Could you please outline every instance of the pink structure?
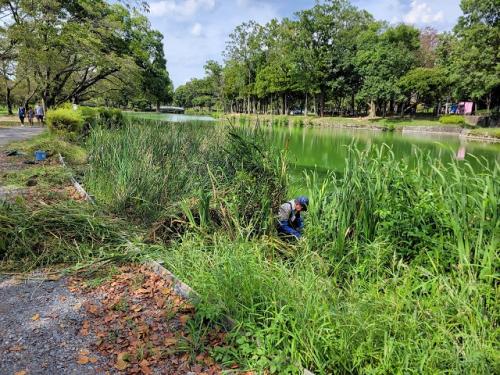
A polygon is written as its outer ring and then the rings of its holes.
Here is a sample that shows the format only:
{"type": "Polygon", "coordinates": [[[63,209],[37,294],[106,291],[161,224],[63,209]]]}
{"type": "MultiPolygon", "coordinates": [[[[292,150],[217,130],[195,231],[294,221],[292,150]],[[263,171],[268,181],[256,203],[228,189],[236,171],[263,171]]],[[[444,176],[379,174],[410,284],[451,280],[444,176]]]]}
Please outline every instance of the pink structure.
{"type": "Polygon", "coordinates": [[[459,102],[458,104],[457,113],[463,115],[468,115],[472,114],[474,106],[474,102],[459,102]]]}

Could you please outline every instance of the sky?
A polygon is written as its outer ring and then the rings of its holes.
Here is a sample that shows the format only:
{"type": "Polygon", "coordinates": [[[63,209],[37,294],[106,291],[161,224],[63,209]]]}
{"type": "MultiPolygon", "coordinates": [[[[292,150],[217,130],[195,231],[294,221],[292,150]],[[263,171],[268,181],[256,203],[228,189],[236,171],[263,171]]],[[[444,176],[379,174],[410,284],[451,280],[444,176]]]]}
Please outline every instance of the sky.
{"type": "MultiPolygon", "coordinates": [[[[310,8],[315,4],[315,0],[149,0],[150,11],[148,15],[153,27],[163,33],[166,56],[168,61],[167,66],[175,88],[194,77],[203,78],[205,61],[212,59],[222,63],[222,54],[229,34],[240,24],[246,21],[253,20],[263,24],[274,18],[292,17],[295,12],[310,8]]],[[[403,22],[420,27],[432,26],[439,31],[450,31],[461,14],[459,4],[461,0],[351,0],[351,4],[368,11],[377,19],[395,23],[403,22]]]]}

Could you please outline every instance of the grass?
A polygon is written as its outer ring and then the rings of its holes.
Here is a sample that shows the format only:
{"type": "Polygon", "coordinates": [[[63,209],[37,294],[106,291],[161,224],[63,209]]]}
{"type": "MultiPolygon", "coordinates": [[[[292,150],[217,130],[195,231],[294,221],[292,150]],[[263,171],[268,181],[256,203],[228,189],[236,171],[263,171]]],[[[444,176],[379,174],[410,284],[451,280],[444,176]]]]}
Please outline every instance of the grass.
{"type": "Polygon", "coordinates": [[[76,144],[72,143],[46,131],[40,135],[30,139],[16,142],[10,142],[7,149],[17,150],[32,155],[37,150],[42,150],[46,151],[48,157],[57,157],[59,153],[63,156],[68,163],[76,165],[86,164],[87,158],[87,153],[83,148],[76,144]]]}
{"type": "Polygon", "coordinates": [[[24,187],[34,184],[42,189],[47,189],[55,185],[63,186],[69,182],[71,177],[71,172],[59,165],[39,165],[17,171],[10,171],[0,175],[0,184],[5,186],[24,187]]]}
{"type": "Polygon", "coordinates": [[[500,128],[479,128],[475,129],[472,129],[468,134],[473,136],[488,137],[493,138],[500,139],[500,128]]]}
{"type": "Polygon", "coordinates": [[[388,146],[360,151],[351,146],[342,175],[323,176],[320,183],[315,175],[305,175],[310,202],[304,239],[297,243],[287,243],[274,236],[275,211],[287,195],[287,159],[269,146],[260,132],[248,128],[204,127],[200,124],[171,124],[136,121],[119,129],[94,128],[87,142],[89,166],[85,179],[86,187],[96,196],[98,207],[66,203],[30,210],[20,203],[0,205],[0,258],[7,262],[31,258],[30,267],[60,262],[78,265],[100,262],[135,261],[147,258],[162,259],[167,267],[200,293],[197,309],[198,320],[218,324],[227,313],[236,323],[225,347],[212,353],[220,363],[235,363],[259,373],[299,373],[306,367],[318,374],[341,373],[377,374],[394,373],[490,374],[498,368],[498,292],[500,223],[499,219],[500,165],[477,159],[474,168],[467,162],[454,160],[447,165],[416,150],[412,165],[396,158],[388,146]],[[143,228],[129,226],[130,218],[143,228]],[[110,209],[120,220],[105,213],[110,209]]]}
{"type": "Polygon", "coordinates": [[[396,161],[388,148],[361,153],[353,150],[342,180],[331,178],[319,185],[311,175],[309,181],[311,203],[305,240],[293,247],[286,257],[276,252],[269,238],[233,241],[220,232],[207,236],[185,235],[182,242],[171,248],[163,257],[166,264],[203,296],[199,310],[206,318],[216,320],[225,312],[236,320],[237,331],[251,336],[234,336],[231,349],[219,353],[219,360],[235,359],[250,368],[278,373],[299,372],[303,366],[320,373],[491,373],[498,364],[495,354],[497,305],[495,286],[498,279],[498,245],[499,241],[498,198],[500,184],[498,163],[474,173],[469,164],[443,165],[421,154],[414,169],[396,161]],[[428,162],[432,167],[426,170],[421,167],[428,162]]]}
{"type": "Polygon", "coordinates": [[[437,119],[431,118],[401,118],[397,117],[387,118],[375,118],[375,119],[351,117],[326,117],[308,116],[258,115],[233,115],[229,114],[223,118],[239,123],[254,123],[258,120],[261,124],[268,125],[286,126],[290,125],[295,126],[311,126],[334,127],[351,127],[382,128],[380,129],[392,128],[397,129],[398,127],[417,126],[444,126],[437,119]]]}

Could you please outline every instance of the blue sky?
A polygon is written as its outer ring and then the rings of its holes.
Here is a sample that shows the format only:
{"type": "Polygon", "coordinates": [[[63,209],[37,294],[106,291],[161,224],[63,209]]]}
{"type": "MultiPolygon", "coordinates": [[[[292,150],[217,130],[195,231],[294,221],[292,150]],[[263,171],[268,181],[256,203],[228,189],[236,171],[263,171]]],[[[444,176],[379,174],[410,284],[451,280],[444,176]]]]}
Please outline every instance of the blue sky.
{"type": "MultiPolygon", "coordinates": [[[[236,26],[251,19],[263,24],[274,18],[290,17],[297,11],[309,8],[316,4],[314,0],[171,0],[151,0],[149,17],[153,26],[164,34],[164,40],[169,72],[176,88],[193,77],[202,77],[204,73],[203,66],[208,59],[221,60],[227,37],[236,26]]],[[[352,4],[360,8],[368,10],[377,19],[382,19],[394,23],[405,22],[420,27],[431,26],[440,31],[450,30],[461,13],[458,0],[351,0],[352,4]]]]}

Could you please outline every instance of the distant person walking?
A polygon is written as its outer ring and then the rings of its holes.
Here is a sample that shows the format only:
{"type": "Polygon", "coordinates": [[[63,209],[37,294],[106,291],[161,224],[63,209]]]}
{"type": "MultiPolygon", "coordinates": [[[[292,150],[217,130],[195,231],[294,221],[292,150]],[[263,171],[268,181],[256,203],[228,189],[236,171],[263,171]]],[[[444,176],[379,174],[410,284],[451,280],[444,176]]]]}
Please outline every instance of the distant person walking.
{"type": "Polygon", "coordinates": [[[33,108],[32,107],[28,107],[27,110],[27,115],[30,127],[31,126],[33,126],[34,119],[35,115],[35,112],[33,108]]]}
{"type": "Polygon", "coordinates": [[[44,117],[44,110],[42,106],[38,104],[35,109],[35,115],[39,124],[42,123],[43,123],[44,117]]]}
{"type": "Polygon", "coordinates": [[[20,120],[21,124],[21,126],[24,126],[24,120],[26,115],[26,111],[24,106],[20,106],[18,110],[18,116],[20,120]]]}

